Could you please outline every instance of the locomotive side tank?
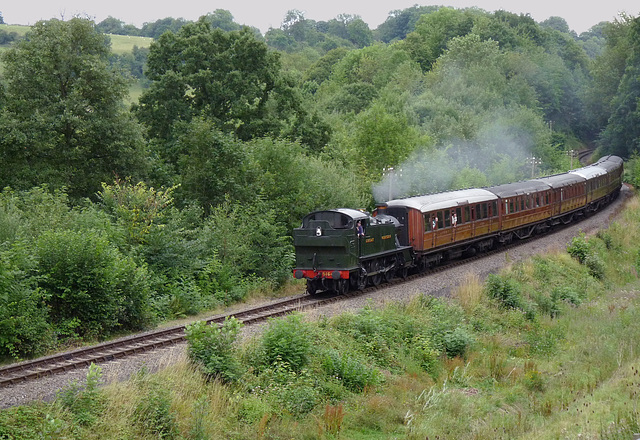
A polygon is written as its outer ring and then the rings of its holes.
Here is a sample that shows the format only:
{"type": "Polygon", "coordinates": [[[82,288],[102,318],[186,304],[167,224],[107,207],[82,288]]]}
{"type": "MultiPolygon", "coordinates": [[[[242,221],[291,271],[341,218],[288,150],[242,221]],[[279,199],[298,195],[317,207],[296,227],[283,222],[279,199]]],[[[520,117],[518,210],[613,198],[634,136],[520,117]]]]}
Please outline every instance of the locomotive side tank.
{"type": "Polygon", "coordinates": [[[410,266],[413,260],[410,246],[399,246],[396,235],[396,230],[401,227],[397,219],[389,217],[375,218],[366,213],[352,209],[337,209],[312,212],[304,217],[301,227],[293,230],[294,246],[296,250],[296,266],[293,272],[295,279],[307,278],[307,291],[312,294],[319,290],[332,290],[342,294],[350,289],[363,289],[367,284],[378,285],[384,279],[388,281],[399,272],[403,273],[410,266]]]}

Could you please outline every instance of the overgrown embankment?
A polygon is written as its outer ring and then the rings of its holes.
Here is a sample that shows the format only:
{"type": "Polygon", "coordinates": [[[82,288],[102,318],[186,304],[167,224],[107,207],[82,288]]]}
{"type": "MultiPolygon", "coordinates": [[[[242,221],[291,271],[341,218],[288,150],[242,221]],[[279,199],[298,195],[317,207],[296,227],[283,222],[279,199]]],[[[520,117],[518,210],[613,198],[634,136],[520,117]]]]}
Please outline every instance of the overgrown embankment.
{"type": "Polygon", "coordinates": [[[471,277],[463,281],[449,301],[420,295],[408,304],[394,304],[382,309],[371,308],[310,323],[299,314],[271,322],[264,334],[249,343],[237,344],[239,324],[231,319],[218,329],[195,323],[189,330],[189,361],[153,375],[142,371],[128,383],[96,388],[97,369],[93,369],[87,390],[71,387],[54,403],[16,408],[0,412],[0,438],[66,438],[278,438],[377,439],[398,438],[483,439],[628,438],[639,429],[640,353],[640,202],[634,198],[612,226],[589,237],[579,234],[565,252],[538,256],[489,277],[484,284],[471,277]]]}

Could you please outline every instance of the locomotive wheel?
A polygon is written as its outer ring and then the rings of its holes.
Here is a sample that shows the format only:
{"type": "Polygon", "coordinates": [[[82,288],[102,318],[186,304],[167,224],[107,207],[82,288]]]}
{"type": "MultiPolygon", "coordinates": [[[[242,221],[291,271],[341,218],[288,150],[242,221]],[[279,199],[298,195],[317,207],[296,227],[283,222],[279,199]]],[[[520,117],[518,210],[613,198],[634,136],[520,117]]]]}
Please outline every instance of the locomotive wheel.
{"type": "MultiPolygon", "coordinates": [[[[369,281],[372,286],[376,286],[380,285],[382,281],[383,275],[382,273],[377,273],[369,278],[369,281]]],[[[373,262],[371,266],[371,271],[374,272],[378,271],[380,267],[379,263],[375,262],[373,262]]]]}
{"type": "Polygon", "coordinates": [[[389,271],[385,272],[384,277],[386,282],[389,283],[393,280],[394,276],[394,270],[387,270],[389,271]]]}
{"type": "Polygon", "coordinates": [[[344,279],[340,279],[342,280],[337,281],[336,291],[339,295],[343,295],[347,293],[349,289],[349,280],[344,279]]]}

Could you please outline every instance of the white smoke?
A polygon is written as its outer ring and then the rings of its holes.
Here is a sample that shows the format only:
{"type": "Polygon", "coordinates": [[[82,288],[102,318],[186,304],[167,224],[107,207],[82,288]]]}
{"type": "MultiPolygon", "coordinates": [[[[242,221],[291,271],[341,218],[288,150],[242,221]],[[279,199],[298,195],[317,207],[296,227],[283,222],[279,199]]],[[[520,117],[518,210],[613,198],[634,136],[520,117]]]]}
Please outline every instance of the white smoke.
{"type": "Polygon", "coordinates": [[[456,189],[460,181],[484,182],[488,184],[498,184],[527,178],[527,158],[532,156],[534,142],[530,134],[509,124],[502,118],[498,116],[479,130],[476,140],[470,141],[451,141],[431,150],[418,149],[401,165],[385,171],[383,179],[371,189],[377,203],[393,199],[456,189]]]}

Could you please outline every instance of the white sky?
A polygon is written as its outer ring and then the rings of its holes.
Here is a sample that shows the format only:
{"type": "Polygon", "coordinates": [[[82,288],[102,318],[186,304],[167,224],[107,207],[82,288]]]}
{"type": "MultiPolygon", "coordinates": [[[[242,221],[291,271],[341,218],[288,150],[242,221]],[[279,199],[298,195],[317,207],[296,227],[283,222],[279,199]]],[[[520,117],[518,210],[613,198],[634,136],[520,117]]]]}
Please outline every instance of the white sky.
{"type": "Polygon", "coordinates": [[[570,28],[580,34],[601,21],[613,21],[621,11],[635,17],[640,14],[640,4],[635,0],[603,0],[592,2],[573,2],[558,0],[450,0],[436,1],[396,0],[387,2],[366,0],[273,0],[269,1],[243,0],[220,0],[209,2],[190,0],[158,0],[151,2],[116,0],[14,0],[0,6],[0,11],[6,23],[30,25],[41,19],[61,18],[68,19],[76,15],[87,16],[98,22],[111,16],[140,28],[145,23],[168,17],[196,20],[200,16],[218,9],[229,10],[237,23],[257,27],[264,33],[271,27],[278,29],[288,10],[296,9],[304,12],[306,18],[318,21],[331,19],[341,14],[359,15],[373,30],[384,22],[391,10],[405,9],[414,5],[441,5],[459,8],[468,7],[477,7],[490,12],[501,9],[516,13],[529,13],[535,21],[542,21],[552,16],[559,16],[566,20],[570,28]]]}

